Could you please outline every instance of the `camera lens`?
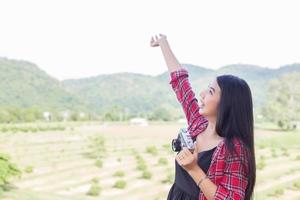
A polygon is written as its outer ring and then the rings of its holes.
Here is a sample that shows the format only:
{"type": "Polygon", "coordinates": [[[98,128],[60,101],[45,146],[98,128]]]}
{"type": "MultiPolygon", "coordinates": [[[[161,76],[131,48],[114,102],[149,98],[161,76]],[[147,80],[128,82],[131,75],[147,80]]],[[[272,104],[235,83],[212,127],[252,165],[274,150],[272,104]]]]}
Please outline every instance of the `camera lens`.
{"type": "Polygon", "coordinates": [[[181,143],[179,139],[173,139],[172,142],[172,150],[176,152],[180,151],[181,149],[181,143]]]}

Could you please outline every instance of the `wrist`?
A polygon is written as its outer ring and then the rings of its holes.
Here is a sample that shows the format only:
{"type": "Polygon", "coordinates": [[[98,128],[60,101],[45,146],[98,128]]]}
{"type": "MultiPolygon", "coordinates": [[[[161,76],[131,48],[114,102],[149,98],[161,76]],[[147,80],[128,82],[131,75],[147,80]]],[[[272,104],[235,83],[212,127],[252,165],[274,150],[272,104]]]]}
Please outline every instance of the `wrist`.
{"type": "Polygon", "coordinates": [[[205,179],[206,175],[202,169],[197,165],[197,166],[188,171],[188,172],[190,175],[194,180],[197,185],[205,179]]]}
{"type": "Polygon", "coordinates": [[[167,46],[169,45],[167,39],[162,39],[164,40],[159,41],[159,45],[162,47],[167,46]]]}
{"type": "Polygon", "coordinates": [[[199,175],[200,173],[200,175],[204,174],[203,170],[199,167],[201,166],[195,165],[194,167],[188,170],[188,173],[191,175],[199,175]]]}

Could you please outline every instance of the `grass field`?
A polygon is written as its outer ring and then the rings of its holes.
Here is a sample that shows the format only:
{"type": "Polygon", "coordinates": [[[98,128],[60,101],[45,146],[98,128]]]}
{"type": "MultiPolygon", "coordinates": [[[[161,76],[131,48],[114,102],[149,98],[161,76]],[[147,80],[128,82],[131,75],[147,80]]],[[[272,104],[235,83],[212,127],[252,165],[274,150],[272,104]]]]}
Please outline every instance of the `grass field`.
{"type": "MultiPolygon", "coordinates": [[[[44,128],[34,128],[35,124],[20,125],[22,128],[1,127],[2,132],[0,136],[0,152],[9,154],[13,160],[23,171],[21,176],[12,180],[13,186],[10,190],[0,192],[1,199],[12,200],[86,200],[100,199],[107,200],[132,199],[154,200],[165,199],[174,180],[174,158],[177,153],[171,152],[171,140],[177,136],[178,130],[185,124],[167,123],[153,123],[148,126],[135,126],[124,123],[94,123],[72,123],[55,125],[41,124],[44,128]]],[[[255,191],[255,199],[300,199],[300,132],[282,132],[272,128],[263,129],[264,126],[257,126],[255,133],[256,143],[257,181],[255,191]]]]}

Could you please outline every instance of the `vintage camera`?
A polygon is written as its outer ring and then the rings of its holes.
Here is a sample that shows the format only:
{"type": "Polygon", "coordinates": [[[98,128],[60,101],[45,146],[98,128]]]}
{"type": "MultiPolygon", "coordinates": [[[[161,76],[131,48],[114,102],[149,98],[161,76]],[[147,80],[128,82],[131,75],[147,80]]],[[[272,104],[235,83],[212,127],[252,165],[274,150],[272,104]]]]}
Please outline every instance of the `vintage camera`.
{"type": "Polygon", "coordinates": [[[183,147],[187,147],[192,153],[194,149],[194,142],[192,138],[187,129],[188,128],[181,128],[178,134],[178,135],[177,139],[173,139],[172,142],[172,150],[176,152],[180,152],[183,147]]]}

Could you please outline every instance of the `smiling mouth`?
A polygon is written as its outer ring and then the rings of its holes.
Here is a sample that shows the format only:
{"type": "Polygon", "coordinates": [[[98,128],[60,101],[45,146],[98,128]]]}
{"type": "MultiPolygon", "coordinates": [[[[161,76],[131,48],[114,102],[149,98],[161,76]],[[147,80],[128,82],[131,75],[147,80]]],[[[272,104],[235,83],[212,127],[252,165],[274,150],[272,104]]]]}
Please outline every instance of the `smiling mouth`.
{"type": "Polygon", "coordinates": [[[202,100],[200,98],[199,102],[200,101],[199,103],[199,107],[202,108],[204,107],[204,104],[202,100]]]}

